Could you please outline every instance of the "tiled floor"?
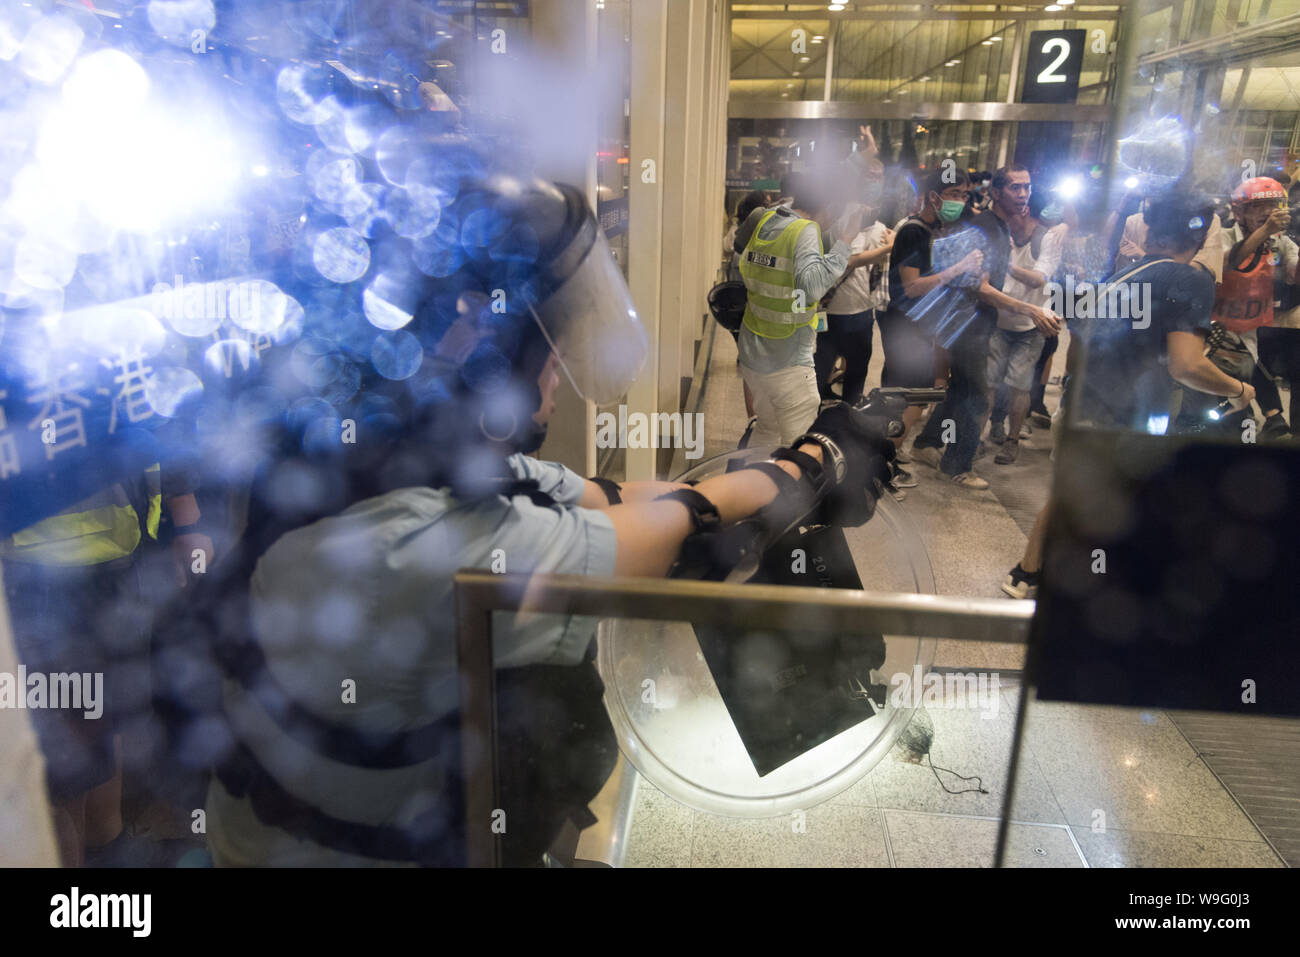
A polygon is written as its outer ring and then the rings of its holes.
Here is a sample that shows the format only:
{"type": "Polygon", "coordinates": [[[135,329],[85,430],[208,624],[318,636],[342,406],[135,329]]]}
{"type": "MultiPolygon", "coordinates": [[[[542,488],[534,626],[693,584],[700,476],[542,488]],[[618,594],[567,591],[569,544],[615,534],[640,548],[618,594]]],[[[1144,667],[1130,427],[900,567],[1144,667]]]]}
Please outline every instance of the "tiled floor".
{"type": "MultiPolygon", "coordinates": [[[[950,791],[983,787],[956,794],[946,792],[929,766],[909,763],[896,748],[856,785],[801,815],[760,820],[729,819],[691,810],[640,778],[622,862],[624,866],[736,866],[983,867],[992,866],[1019,695],[1017,682],[1004,677],[998,708],[927,708],[936,732],[930,756],[950,791]]],[[[1159,712],[1032,702],[1018,776],[1007,861],[1016,867],[1143,866],[1281,866],[1281,861],[1167,716],[1159,712]]],[[[976,467],[994,483],[990,491],[972,493],[941,484],[930,469],[914,467],[920,482],[902,503],[929,551],[940,594],[997,597],[999,581],[1024,550],[1024,515],[1046,499],[1050,435],[1036,433],[1035,448],[1022,450],[1020,462],[1006,470],[983,458],[976,467]]],[[[744,428],[743,400],[732,338],[720,333],[716,337],[703,404],[707,456],[731,449],[744,428]]],[[[1004,645],[940,641],[935,665],[972,671],[1020,668],[1021,649],[1004,645]]],[[[868,384],[877,384],[882,360],[878,334],[868,384]]]]}

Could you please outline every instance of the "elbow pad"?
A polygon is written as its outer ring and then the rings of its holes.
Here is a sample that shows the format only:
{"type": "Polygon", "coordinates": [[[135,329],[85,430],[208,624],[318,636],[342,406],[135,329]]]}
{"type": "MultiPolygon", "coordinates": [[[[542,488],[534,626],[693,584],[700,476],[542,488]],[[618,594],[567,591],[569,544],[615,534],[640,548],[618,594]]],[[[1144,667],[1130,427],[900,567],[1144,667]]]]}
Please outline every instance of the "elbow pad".
{"type": "Polygon", "coordinates": [[[622,503],[621,492],[621,485],[607,478],[592,476],[588,480],[599,486],[606,497],[610,506],[617,505],[622,503]]]}

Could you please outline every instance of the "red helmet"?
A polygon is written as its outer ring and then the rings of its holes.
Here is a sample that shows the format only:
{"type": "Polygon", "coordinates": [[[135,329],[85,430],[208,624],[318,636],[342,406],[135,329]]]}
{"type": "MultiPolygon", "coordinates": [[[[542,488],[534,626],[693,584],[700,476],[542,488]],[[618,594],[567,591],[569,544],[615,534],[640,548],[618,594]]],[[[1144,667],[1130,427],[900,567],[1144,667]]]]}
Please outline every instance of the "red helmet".
{"type": "Polygon", "coordinates": [[[1270,177],[1256,177],[1245,180],[1233,190],[1231,197],[1232,205],[1242,205],[1257,201],[1266,200],[1286,201],[1287,197],[1287,191],[1280,183],[1270,177]]]}

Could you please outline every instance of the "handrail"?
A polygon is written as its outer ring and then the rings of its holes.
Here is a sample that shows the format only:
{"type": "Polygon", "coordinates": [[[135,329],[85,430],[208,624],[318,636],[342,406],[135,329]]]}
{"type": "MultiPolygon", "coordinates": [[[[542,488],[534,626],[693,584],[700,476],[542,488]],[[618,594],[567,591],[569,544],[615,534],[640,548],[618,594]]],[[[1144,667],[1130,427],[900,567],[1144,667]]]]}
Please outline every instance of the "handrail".
{"type": "Polygon", "coordinates": [[[468,865],[497,866],[500,850],[492,822],[497,800],[497,729],[491,619],[495,610],[675,621],[782,631],[842,631],[868,628],[888,634],[1026,644],[1035,602],[1026,600],[984,599],[851,590],[643,578],[540,574],[494,574],[484,570],[462,569],[453,577],[457,626],[456,649],[459,685],[468,865]],[[815,606],[817,616],[805,614],[815,606]]]}

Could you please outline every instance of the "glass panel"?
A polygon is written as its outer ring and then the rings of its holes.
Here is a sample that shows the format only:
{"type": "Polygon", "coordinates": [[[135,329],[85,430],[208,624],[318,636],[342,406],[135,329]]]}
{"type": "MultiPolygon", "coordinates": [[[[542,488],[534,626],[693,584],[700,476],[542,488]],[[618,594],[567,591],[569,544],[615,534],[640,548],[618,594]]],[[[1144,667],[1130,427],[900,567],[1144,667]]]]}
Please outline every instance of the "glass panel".
{"type": "Polygon", "coordinates": [[[1294,218],[1300,38],[1282,22],[1298,5],[1248,1],[1144,3],[1134,11],[1138,54],[1115,129],[1113,163],[1103,165],[1108,203],[1099,196],[1052,301],[1070,333],[1051,505],[1039,516],[1027,565],[1042,570],[1031,647],[1033,685],[1018,699],[1026,720],[1015,797],[1006,862],[1017,867],[1054,854],[1052,842],[1068,841],[1092,866],[1273,867],[1297,861],[1290,837],[1299,825],[1300,656],[1291,637],[1300,614],[1292,584],[1300,575],[1292,542],[1300,530],[1295,447],[1285,440],[1298,410],[1292,389],[1300,375],[1300,291],[1295,274],[1300,218],[1294,218]]]}

